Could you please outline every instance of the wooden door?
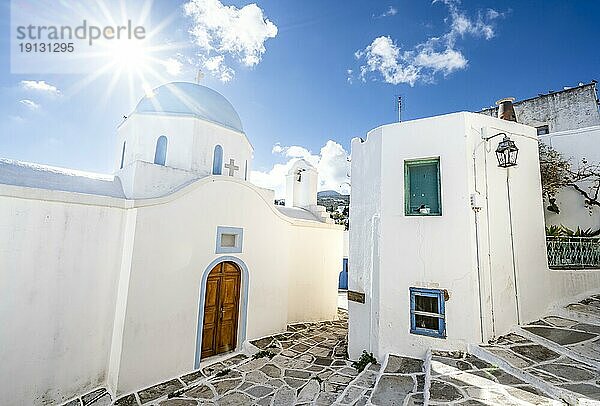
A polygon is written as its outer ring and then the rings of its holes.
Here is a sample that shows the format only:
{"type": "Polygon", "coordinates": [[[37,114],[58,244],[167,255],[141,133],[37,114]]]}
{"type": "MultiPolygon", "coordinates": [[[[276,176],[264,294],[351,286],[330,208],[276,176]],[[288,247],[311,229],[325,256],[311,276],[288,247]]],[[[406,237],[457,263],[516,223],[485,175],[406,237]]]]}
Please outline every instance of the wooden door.
{"type": "Polygon", "coordinates": [[[236,346],[241,278],[239,268],[231,262],[223,262],[214,267],[208,277],[206,287],[204,312],[201,356],[202,358],[234,350],[236,346]]]}

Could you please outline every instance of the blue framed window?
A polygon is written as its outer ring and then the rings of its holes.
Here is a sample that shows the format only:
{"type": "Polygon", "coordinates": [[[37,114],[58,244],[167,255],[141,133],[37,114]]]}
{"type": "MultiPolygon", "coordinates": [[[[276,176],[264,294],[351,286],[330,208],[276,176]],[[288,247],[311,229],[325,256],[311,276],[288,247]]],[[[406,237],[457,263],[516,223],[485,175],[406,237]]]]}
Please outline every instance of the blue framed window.
{"type": "Polygon", "coordinates": [[[410,287],[410,315],[411,325],[410,332],[413,334],[425,335],[433,337],[446,338],[445,305],[445,290],[418,288],[410,287]]]}
{"type": "Polygon", "coordinates": [[[166,164],[167,144],[167,140],[166,136],[160,136],[157,140],[155,152],[154,163],[155,164],[164,166],[166,164]]]}
{"type": "Polygon", "coordinates": [[[241,228],[233,227],[217,226],[216,247],[216,253],[241,253],[243,245],[243,229],[241,228]]]}
{"type": "Polygon", "coordinates": [[[123,142],[122,153],[120,167],[120,169],[122,169],[124,165],[125,152],[126,146],[126,141],[123,142]]]}
{"type": "Polygon", "coordinates": [[[223,159],[223,149],[221,145],[216,145],[214,149],[213,160],[212,174],[215,175],[221,175],[222,173],[223,159]]]}
{"type": "Polygon", "coordinates": [[[441,207],[440,165],[439,157],[432,159],[425,159],[405,161],[405,214],[412,216],[439,216],[442,214],[441,207]]]}

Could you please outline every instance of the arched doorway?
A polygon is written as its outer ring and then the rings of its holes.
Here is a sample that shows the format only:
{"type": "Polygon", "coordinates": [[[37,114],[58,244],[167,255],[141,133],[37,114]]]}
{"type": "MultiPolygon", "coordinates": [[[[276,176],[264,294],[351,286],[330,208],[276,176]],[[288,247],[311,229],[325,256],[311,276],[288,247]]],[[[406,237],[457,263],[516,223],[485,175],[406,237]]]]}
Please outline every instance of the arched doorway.
{"type": "Polygon", "coordinates": [[[217,264],[210,272],[206,281],[203,315],[201,351],[201,358],[207,357],[234,350],[237,342],[240,296],[242,279],[239,267],[233,262],[225,261],[217,264]]]}

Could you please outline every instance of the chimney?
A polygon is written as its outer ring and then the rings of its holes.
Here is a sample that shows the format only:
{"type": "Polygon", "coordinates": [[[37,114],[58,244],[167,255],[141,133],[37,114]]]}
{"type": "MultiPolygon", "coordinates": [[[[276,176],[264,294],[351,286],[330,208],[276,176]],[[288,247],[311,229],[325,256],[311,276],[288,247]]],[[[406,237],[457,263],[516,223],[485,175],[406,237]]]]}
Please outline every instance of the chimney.
{"type": "Polygon", "coordinates": [[[509,121],[517,122],[517,120],[513,104],[515,98],[509,97],[497,101],[495,105],[498,105],[498,118],[509,121]]]}

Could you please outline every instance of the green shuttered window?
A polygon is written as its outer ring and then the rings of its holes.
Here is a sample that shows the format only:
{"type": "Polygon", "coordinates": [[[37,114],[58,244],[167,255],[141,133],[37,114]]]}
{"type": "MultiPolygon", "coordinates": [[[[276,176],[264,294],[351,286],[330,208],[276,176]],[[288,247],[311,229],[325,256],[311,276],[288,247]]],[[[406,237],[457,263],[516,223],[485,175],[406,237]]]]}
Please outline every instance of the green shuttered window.
{"type": "Polygon", "coordinates": [[[422,216],[441,215],[440,171],[439,158],[431,159],[405,161],[405,215],[420,215],[422,216]]]}

